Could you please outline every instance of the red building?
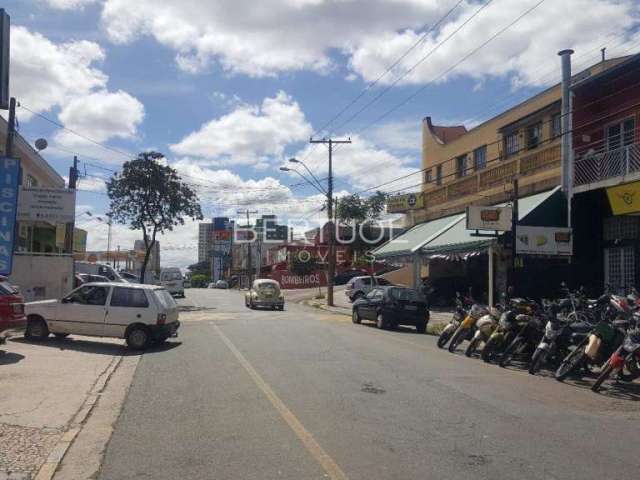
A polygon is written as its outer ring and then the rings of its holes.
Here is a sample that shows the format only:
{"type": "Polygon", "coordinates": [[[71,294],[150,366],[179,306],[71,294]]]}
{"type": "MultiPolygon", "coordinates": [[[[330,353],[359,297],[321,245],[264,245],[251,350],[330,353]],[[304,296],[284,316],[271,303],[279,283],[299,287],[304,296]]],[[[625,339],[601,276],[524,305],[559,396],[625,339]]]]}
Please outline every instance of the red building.
{"type": "Polygon", "coordinates": [[[640,106],[640,54],[622,59],[619,64],[601,73],[578,81],[572,86],[573,100],[573,136],[574,158],[573,166],[574,192],[572,207],[572,220],[574,231],[574,278],[590,284],[596,290],[608,285],[615,291],[624,291],[638,284],[640,249],[640,152],[639,138],[640,106]]]}

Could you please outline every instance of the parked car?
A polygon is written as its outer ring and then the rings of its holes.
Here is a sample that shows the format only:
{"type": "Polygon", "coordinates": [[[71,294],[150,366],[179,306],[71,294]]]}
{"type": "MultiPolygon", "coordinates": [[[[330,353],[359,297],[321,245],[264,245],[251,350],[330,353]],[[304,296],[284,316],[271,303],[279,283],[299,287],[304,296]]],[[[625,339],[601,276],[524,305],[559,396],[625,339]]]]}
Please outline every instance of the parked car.
{"type": "Polygon", "coordinates": [[[251,289],[245,294],[245,305],[252,309],[259,307],[263,307],[275,309],[284,310],[284,306],[285,302],[284,297],[280,290],[280,286],[277,281],[270,279],[258,279],[253,282],[251,289]]]}
{"type": "Polygon", "coordinates": [[[208,284],[207,288],[210,289],[215,289],[216,287],[216,283],[214,282],[212,282],[208,284]]]}
{"type": "Polygon", "coordinates": [[[0,345],[3,345],[9,337],[23,334],[26,328],[27,323],[24,311],[24,300],[18,289],[9,283],[6,277],[0,276],[0,345]]]}
{"type": "Polygon", "coordinates": [[[335,276],[334,285],[343,285],[353,278],[356,277],[366,276],[368,273],[367,271],[360,269],[350,269],[352,270],[347,270],[335,276]]]}
{"type": "Polygon", "coordinates": [[[137,275],[124,271],[120,271],[119,274],[123,279],[130,283],[141,283],[139,282],[139,278],[137,275]]]}
{"type": "Polygon", "coordinates": [[[98,282],[107,283],[111,282],[112,281],[108,278],[104,276],[100,275],[86,274],[81,273],[76,275],[82,280],[82,284],[98,282]]]}
{"type": "Polygon", "coordinates": [[[166,289],[158,286],[134,284],[119,285],[112,283],[89,283],[79,287],[61,299],[47,300],[27,303],[25,307],[27,318],[26,337],[36,340],[44,340],[52,333],[58,337],[65,337],[70,334],[104,337],[124,338],[132,349],[143,349],[155,342],[161,342],[172,336],[176,336],[179,325],[177,304],[166,289]]]}
{"type": "Polygon", "coordinates": [[[363,297],[371,291],[374,287],[381,286],[389,286],[392,284],[382,277],[364,276],[361,276],[350,279],[346,286],[345,294],[349,299],[352,302],[359,298],[363,297]]]}
{"type": "Polygon", "coordinates": [[[179,296],[183,298],[185,297],[184,288],[184,281],[182,273],[179,268],[175,267],[171,267],[162,269],[160,276],[160,285],[166,288],[172,295],[179,296]]]}
{"type": "Polygon", "coordinates": [[[108,264],[87,262],[85,261],[76,261],[74,264],[76,274],[81,274],[100,275],[106,277],[109,281],[114,282],[127,283],[115,270],[112,266],[108,264]]]}
{"type": "Polygon", "coordinates": [[[223,280],[218,280],[215,285],[215,288],[220,289],[228,289],[229,287],[229,285],[227,281],[223,280]]]}
{"type": "Polygon", "coordinates": [[[429,311],[427,301],[418,291],[409,288],[393,286],[379,286],[374,288],[363,297],[355,300],[352,309],[352,322],[358,324],[364,319],[376,322],[376,326],[381,329],[395,328],[399,325],[410,325],[415,326],[418,333],[425,333],[429,318],[429,311]]]}

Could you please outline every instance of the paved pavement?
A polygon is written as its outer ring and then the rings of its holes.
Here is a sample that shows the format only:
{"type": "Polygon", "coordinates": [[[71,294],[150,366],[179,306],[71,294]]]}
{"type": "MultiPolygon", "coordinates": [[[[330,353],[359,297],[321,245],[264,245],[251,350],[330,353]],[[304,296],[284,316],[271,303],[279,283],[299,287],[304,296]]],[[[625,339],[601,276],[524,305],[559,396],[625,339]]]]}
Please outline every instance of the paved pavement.
{"type": "Polygon", "coordinates": [[[209,309],[185,315],[179,345],[160,354],[142,356],[99,475],[100,480],[151,479],[396,479],[438,478],[467,479],[554,479],[635,478],[640,467],[638,447],[640,443],[638,389],[609,388],[602,396],[591,393],[586,384],[563,385],[545,375],[533,377],[518,369],[504,369],[435,348],[435,337],[404,330],[391,332],[351,323],[347,317],[289,303],[285,312],[251,311],[244,307],[241,295],[236,291],[190,290],[185,303],[209,309]]]}
{"type": "Polygon", "coordinates": [[[12,339],[2,348],[6,352],[0,356],[0,480],[11,471],[13,476],[22,475],[28,478],[36,473],[55,450],[78,412],[84,407],[87,397],[99,378],[112,367],[117,359],[129,353],[121,341],[93,339],[87,337],[74,336],[61,340],[52,338],[44,342],[30,342],[21,337],[12,339]]]}

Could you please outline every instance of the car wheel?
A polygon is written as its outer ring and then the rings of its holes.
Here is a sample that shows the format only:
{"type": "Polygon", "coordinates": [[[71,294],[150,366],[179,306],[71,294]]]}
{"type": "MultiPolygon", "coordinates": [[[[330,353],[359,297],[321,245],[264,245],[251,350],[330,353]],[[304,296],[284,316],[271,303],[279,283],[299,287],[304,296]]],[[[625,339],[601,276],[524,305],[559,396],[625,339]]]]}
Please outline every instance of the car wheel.
{"type": "Polygon", "coordinates": [[[150,335],[148,329],[144,327],[133,327],[129,332],[126,338],[127,345],[131,348],[135,350],[143,350],[149,345],[150,341],[150,335]]]}
{"type": "Polygon", "coordinates": [[[387,324],[382,313],[379,313],[376,318],[376,325],[378,329],[385,329],[387,328],[387,324]]]}
{"type": "Polygon", "coordinates": [[[355,324],[360,324],[361,322],[361,318],[357,308],[354,308],[352,314],[352,322],[355,324]]]}
{"type": "Polygon", "coordinates": [[[68,337],[69,334],[67,333],[54,333],[54,336],[58,339],[63,339],[67,337],[68,337]]]}
{"type": "Polygon", "coordinates": [[[39,340],[43,340],[48,337],[50,332],[46,323],[41,317],[34,316],[28,319],[27,330],[26,328],[25,337],[29,339],[39,340]]]}
{"type": "Polygon", "coordinates": [[[284,305],[280,305],[279,308],[280,311],[284,311],[284,305]]]}

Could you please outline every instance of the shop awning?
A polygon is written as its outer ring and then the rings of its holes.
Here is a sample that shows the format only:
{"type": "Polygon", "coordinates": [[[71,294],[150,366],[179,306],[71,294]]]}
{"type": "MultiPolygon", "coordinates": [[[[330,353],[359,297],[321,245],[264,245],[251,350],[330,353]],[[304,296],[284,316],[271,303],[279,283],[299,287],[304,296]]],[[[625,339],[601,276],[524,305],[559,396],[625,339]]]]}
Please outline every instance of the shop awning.
{"type": "MultiPolygon", "coordinates": [[[[476,252],[484,250],[490,246],[496,239],[478,237],[472,235],[473,231],[466,229],[466,222],[463,215],[461,220],[446,231],[423,246],[421,252],[427,256],[437,256],[455,254],[476,252]]],[[[555,210],[555,205],[551,205],[551,199],[556,197],[560,192],[560,186],[551,190],[519,199],[518,203],[519,221],[524,221],[537,210],[536,216],[549,219],[551,223],[555,223],[551,218],[558,212],[552,211],[548,212],[540,211],[547,202],[550,202],[550,209],[555,210]]],[[[504,203],[498,206],[504,206],[508,204],[504,203]]]]}
{"type": "Polygon", "coordinates": [[[425,245],[442,234],[465,218],[465,214],[458,214],[441,218],[420,224],[413,227],[404,233],[384,244],[377,249],[373,251],[376,259],[386,259],[411,255],[417,252],[425,245]]]}
{"type": "MultiPolygon", "coordinates": [[[[420,224],[415,226],[403,234],[379,247],[373,253],[377,259],[386,259],[411,255],[420,252],[428,256],[456,255],[471,254],[485,250],[495,239],[472,236],[472,231],[466,229],[465,214],[456,214],[420,224]]],[[[532,225],[553,225],[559,222],[563,212],[560,212],[556,200],[561,199],[560,186],[548,191],[519,199],[519,220],[523,221],[535,216],[532,225]]]]}

